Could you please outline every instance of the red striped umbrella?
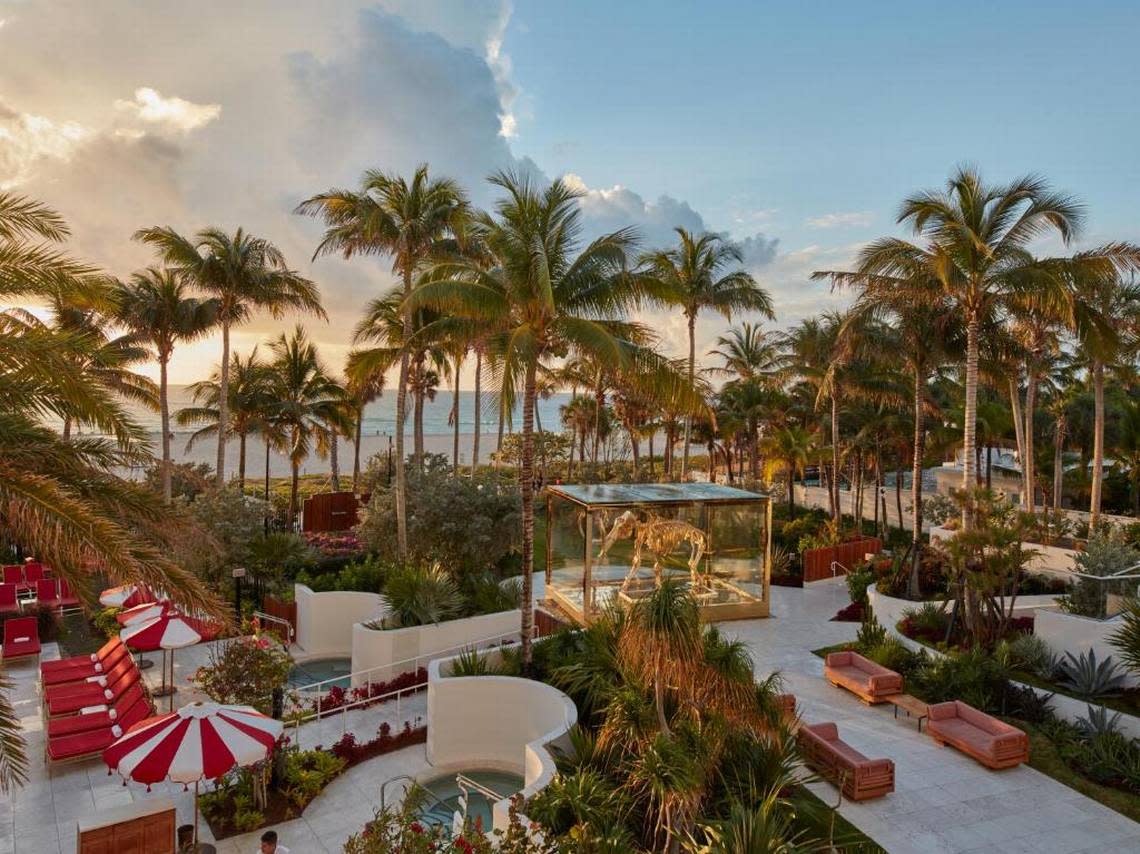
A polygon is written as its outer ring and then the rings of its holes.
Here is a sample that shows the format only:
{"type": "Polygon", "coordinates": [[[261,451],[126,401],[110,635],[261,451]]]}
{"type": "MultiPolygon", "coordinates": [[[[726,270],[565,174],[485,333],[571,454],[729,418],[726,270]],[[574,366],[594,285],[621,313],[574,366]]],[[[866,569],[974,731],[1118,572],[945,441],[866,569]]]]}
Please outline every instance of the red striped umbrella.
{"type": "Polygon", "coordinates": [[[171,607],[169,601],[145,603],[123,610],[116,614],[116,620],[124,626],[153,619],[164,614],[171,607]]]}
{"type": "Polygon", "coordinates": [[[174,669],[173,650],[197,644],[203,639],[197,625],[193,625],[189,619],[168,606],[159,615],[148,620],[142,620],[128,624],[120,632],[120,639],[131,648],[142,652],[160,649],[164,650],[163,665],[162,687],[152,693],[156,696],[170,696],[170,709],[173,710],[173,695],[176,691],[174,683],[174,669]],[[170,651],[170,681],[168,686],[166,675],[166,651],[170,651]]]}
{"type": "Polygon", "coordinates": [[[130,608],[142,604],[151,603],[161,598],[144,585],[128,584],[107,589],[100,594],[99,602],[106,607],[130,608]]]}
{"type": "Polygon", "coordinates": [[[283,723],[268,717],[247,706],[229,706],[208,702],[195,702],[166,715],[149,718],[137,724],[103,751],[103,757],[111,772],[116,771],[125,779],[149,785],[167,780],[195,786],[195,843],[197,840],[198,782],[217,779],[236,768],[251,765],[266,759],[283,732],[283,723]]]}

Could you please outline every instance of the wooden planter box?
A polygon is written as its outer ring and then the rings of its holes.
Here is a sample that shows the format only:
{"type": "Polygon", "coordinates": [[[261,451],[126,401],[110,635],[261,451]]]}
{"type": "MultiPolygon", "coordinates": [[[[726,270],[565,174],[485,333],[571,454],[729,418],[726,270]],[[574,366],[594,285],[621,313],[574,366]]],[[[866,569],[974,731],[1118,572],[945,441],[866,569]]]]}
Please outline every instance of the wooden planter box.
{"type": "MultiPolygon", "coordinates": [[[[804,583],[833,578],[832,566],[833,562],[839,564],[847,570],[851,569],[868,554],[876,554],[882,550],[882,541],[875,537],[864,537],[829,547],[805,550],[802,556],[804,583]]],[[[841,575],[846,573],[837,568],[835,575],[841,575]]]]}

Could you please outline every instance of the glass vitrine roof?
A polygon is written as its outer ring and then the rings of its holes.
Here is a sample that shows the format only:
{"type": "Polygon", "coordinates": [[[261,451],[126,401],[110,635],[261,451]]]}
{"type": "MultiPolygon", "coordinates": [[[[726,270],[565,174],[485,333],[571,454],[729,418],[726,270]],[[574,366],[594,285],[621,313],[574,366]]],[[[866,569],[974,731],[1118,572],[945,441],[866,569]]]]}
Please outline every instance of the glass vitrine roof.
{"type": "Polygon", "coordinates": [[[673,484],[648,483],[644,484],[617,484],[555,485],[546,487],[552,493],[586,506],[635,504],[671,504],[694,502],[741,502],[766,500],[768,496],[761,494],[714,483],[695,483],[673,484]]]}

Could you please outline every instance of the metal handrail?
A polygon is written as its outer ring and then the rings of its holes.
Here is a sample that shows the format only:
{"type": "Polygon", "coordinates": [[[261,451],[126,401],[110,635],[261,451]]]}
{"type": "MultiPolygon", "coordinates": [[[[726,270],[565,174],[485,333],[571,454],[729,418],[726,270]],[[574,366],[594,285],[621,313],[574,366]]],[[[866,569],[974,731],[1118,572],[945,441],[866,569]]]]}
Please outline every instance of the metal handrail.
{"type": "Polygon", "coordinates": [[[507,796],[497,793],[492,789],[472,779],[461,773],[456,775],[456,784],[466,795],[466,790],[474,790],[490,800],[497,801],[503,800],[507,796]]]}
{"type": "Polygon", "coordinates": [[[380,789],[380,810],[384,811],[386,807],[386,793],[388,785],[399,780],[406,780],[419,787],[434,801],[434,804],[445,809],[450,809],[447,804],[434,793],[419,784],[418,780],[407,774],[400,774],[388,779],[381,784],[380,789]]]}
{"type": "Polygon", "coordinates": [[[844,575],[850,574],[850,569],[838,561],[833,559],[830,564],[833,579],[837,576],[836,569],[837,567],[843,570],[844,575]]]}
{"type": "Polygon", "coordinates": [[[284,626],[286,640],[285,645],[288,646],[293,640],[295,632],[291,623],[286,619],[265,613],[261,611],[254,611],[253,616],[258,619],[260,623],[275,623],[284,626]]]}

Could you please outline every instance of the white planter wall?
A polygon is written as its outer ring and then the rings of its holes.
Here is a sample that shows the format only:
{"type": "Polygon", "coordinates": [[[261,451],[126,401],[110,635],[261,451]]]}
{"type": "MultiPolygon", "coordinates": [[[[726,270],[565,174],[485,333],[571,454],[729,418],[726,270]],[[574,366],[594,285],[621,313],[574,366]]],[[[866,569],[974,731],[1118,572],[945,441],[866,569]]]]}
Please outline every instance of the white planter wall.
{"type": "MultiPolygon", "coordinates": [[[[925,603],[912,601],[888,596],[877,591],[872,583],[867,590],[868,600],[879,623],[893,632],[895,626],[903,617],[903,611],[920,609],[925,603]]],[[[1014,602],[1013,616],[1031,616],[1042,613],[1039,609],[1053,607],[1056,599],[1056,595],[1019,596],[1014,602]]],[[[935,601],[931,604],[942,605],[942,601],[935,601]]]]}
{"type": "Polygon", "coordinates": [[[308,654],[314,656],[347,656],[351,654],[353,643],[353,625],[359,622],[377,619],[383,616],[384,612],[381,595],[372,593],[347,591],[315,592],[305,585],[294,584],[294,593],[297,606],[297,623],[296,644],[308,654]]]}
{"type": "MultiPolygon", "coordinates": [[[[1034,543],[1025,544],[1024,548],[1036,552],[1026,565],[1027,571],[1043,572],[1063,576],[1067,573],[1072,572],[1075,567],[1075,557],[1078,552],[1074,550],[1034,543]]],[[[931,540],[949,540],[956,534],[956,530],[939,527],[933,527],[930,532],[931,540]]]]}
{"type": "MultiPolygon", "coordinates": [[[[447,677],[442,675],[450,666],[451,659],[440,659],[429,664],[427,759],[441,771],[483,768],[506,771],[523,775],[525,786],[521,793],[527,799],[549,783],[557,770],[548,747],[552,744],[564,745],[567,731],[577,722],[577,710],[570,698],[550,685],[532,680],[503,676],[447,677]]],[[[508,827],[510,800],[506,799],[493,805],[493,828],[503,831],[508,827]]]]}
{"type": "Polygon", "coordinates": [[[433,657],[455,654],[468,646],[486,646],[490,642],[505,639],[515,640],[520,627],[521,611],[515,610],[448,621],[437,624],[397,629],[373,630],[359,623],[351,626],[351,650],[354,687],[365,682],[385,681],[403,672],[425,666],[433,657]]]}

